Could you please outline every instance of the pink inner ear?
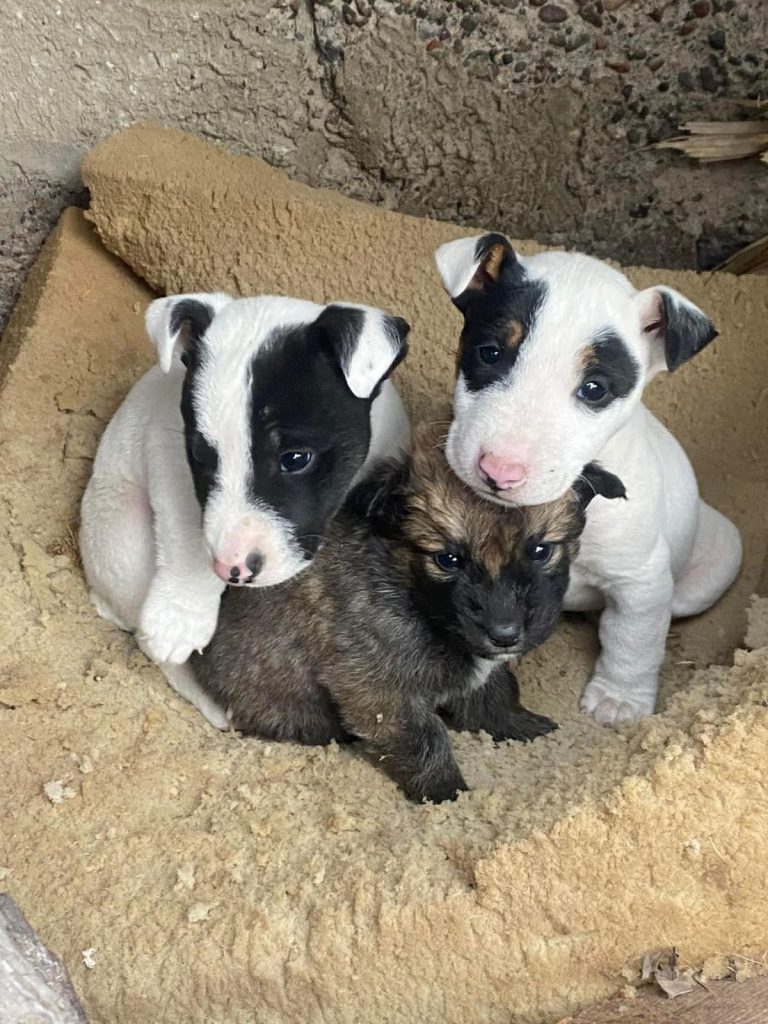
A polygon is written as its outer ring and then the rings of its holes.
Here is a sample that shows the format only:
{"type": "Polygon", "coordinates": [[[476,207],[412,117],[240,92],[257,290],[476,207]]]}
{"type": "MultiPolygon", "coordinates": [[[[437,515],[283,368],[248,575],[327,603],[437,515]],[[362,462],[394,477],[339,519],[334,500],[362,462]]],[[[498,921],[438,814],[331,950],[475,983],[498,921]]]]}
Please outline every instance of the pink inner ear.
{"type": "Polygon", "coordinates": [[[665,311],[661,295],[656,289],[648,289],[644,296],[645,300],[640,312],[641,325],[643,332],[650,335],[663,333],[666,327],[665,311]]]}
{"type": "Polygon", "coordinates": [[[190,343],[193,329],[193,324],[191,319],[184,319],[180,324],[175,340],[175,344],[179,345],[184,351],[188,348],[190,343]]]}

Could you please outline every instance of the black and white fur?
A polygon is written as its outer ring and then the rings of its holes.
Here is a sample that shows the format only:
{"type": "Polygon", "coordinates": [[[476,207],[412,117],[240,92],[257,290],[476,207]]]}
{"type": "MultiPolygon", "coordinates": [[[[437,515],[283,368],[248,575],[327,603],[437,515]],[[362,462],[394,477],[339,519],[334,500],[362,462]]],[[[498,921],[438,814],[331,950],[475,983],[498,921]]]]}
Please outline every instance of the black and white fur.
{"type": "Polygon", "coordinates": [[[711,606],[736,578],[741,562],[741,542],[736,526],[700,498],[694,472],[680,444],[641,402],[644,385],[661,370],[675,370],[711,342],[717,333],[707,315],[670,287],[654,287],[638,292],[622,273],[588,256],[554,251],[521,258],[503,235],[491,234],[449,242],[434,254],[444,286],[463,316],[453,419],[447,447],[448,462],[465,482],[490,500],[526,505],[549,501],[564,493],[581,466],[595,459],[623,478],[629,501],[621,503],[596,500],[591,507],[565,605],[570,610],[604,609],[600,621],[601,652],[581,706],[604,725],[652,714],[671,616],[693,616],[711,606]]]}
{"type": "Polygon", "coordinates": [[[156,346],[159,363],[135,385],[104,432],[82,504],[80,546],[91,598],[100,615],[135,634],[143,651],[163,668],[172,685],[207,714],[212,711],[180,665],[212,639],[222,593],[227,584],[266,587],[285,581],[309,565],[324,538],[327,525],[370,461],[396,454],[408,446],[408,421],[397,392],[387,378],[406,353],[408,324],[377,309],[341,304],[322,306],[302,300],[272,296],[236,299],[219,293],[174,296],[153,301],[146,313],[147,332],[156,346]]]}

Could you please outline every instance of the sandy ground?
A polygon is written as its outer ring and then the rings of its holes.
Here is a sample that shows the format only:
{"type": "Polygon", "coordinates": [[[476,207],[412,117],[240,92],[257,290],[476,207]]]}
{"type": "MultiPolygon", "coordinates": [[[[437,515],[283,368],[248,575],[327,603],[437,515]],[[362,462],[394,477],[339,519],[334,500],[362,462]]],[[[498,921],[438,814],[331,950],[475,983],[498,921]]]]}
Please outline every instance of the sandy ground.
{"type": "MultiPolygon", "coordinates": [[[[654,387],[652,402],[693,454],[706,497],[736,519],[746,535],[747,561],[742,579],[715,611],[674,628],[664,677],[663,714],[613,734],[577,713],[577,700],[596,650],[592,627],[574,617],[521,672],[525,702],[563,723],[557,734],[526,747],[458,735],[455,748],[472,790],[449,807],[415,807],[356,752],[279,746],[218,734],[175,696],[129,638],[95,617],[86,597],[71,536],[97,438],[126,389],[151,361],[141,324],[149,289],[103,249],[79,212],[68,211],[39,261],[0,349],[0,558],[4,581],[0,627],[0,885],[10,890],[46,943],[62,956],[94,1022],[416,1024],[431,1018],[454,1024],[549,1021],[620,989],[646,949],[675,944],[684,962],[717,964],[726,953],[760,959],[768,947],[768,808],[764,768],[768,742],[768,652],[733,651],[744,635],[749,597],[761,578],[766,536],[765,281],[670,274],[663,278],[714,314],[723,337],[694,364],[654,387]]],[[[94,216],[103,237],[155,286],[261,289],[383,303],[414,323],[413,353],[399,379],[414,412],[427,416],[449,382],[458,318],[438,287],[429,256],[456,228],[394,215],[289,184],[257,161],[231,158],[179,134],[148,131],[116,138],[88,161],[94,216]]],[[[766,643],[763,606],[753,615],[752,646],[766,643]]],[[[631,271],[641,286],[658,279],[650,270],[631,271]]]]}

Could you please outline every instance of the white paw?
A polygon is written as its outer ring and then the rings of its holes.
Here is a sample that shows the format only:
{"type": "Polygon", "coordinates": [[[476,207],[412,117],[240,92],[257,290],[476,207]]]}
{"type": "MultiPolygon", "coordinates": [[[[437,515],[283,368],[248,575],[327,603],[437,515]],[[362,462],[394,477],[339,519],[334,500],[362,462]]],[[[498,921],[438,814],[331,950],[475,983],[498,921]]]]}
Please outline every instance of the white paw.
{"type": "Polygon", "coordinates": [[[142,609],[136,637],[141,649],[154,662],[180,664],[186,661],[194,651],[201,650],[209,644],[216,627],[219,608],[219,597],[214,598],[209,594],[195,593],[193,587],[188,593],[170,592],[165,588],[152,587],[142,609]]]}
{"type": "Polygon", "coordinates": [[[613,684],[608,680],[594,676],[585,689],[580,705],[582,711],[592,715],[599,725],[615,727],[624,722],[630,722],[654,713],[655,696],[627,692],[626,688],[613,684]]]}

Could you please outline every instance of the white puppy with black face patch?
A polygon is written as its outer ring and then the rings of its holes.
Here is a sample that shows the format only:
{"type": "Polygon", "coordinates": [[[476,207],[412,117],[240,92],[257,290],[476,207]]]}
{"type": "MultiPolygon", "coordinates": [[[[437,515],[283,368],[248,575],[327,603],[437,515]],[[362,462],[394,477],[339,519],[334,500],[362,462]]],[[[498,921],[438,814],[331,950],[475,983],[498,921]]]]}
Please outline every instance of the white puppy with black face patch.
{"type": "Polygon", "coordinates": [[[404,320],[367,307],[338,304],[326,306],[284,297],[232,298],[222,293],[165,297],[150,304],[146,317],[147,331],[157,350],[159,363],[135,385],[104,432],[82,504],[80,546],[91,598],[99,613],[122,628],[136,632],[142,650],[162,667],[171,684],[219,727],[227,726],[182,663],[209,643],[216,626],[220,597],[226,585],[269,586],[285,581],[311,564],[331,519],[367,466],[380,458],[394,456],[408,446],[408,417],[388,376],[406,354],[408,327],[404,320]]]}
{"type": "Polygon", "coordinates": [[[464,481],[489,499],[528,506],[559,499],[585,464],[596,460],[624,480],[627,502],[594,499],[564,606],[570,610],[604,609],[600,621],[601,652],[581,705],[604,725],[652,714],[671,616],[694,616],[712,605],[735,579],[741,563],[741,538],[732,523],[700,499],[692,467],[678,442],[641,402],[643,387],[658,371],[675,369],[714,339],[717,331],[702,311],[672,289],[659,287],[637,292],[624,275],[595,259],[561,251],[520,258],[502,235],[492,234],[450,242],[437,250],[435,259],[445,287],[463,316],[453,420],[446,449],[451,466],[464,481]]]}

